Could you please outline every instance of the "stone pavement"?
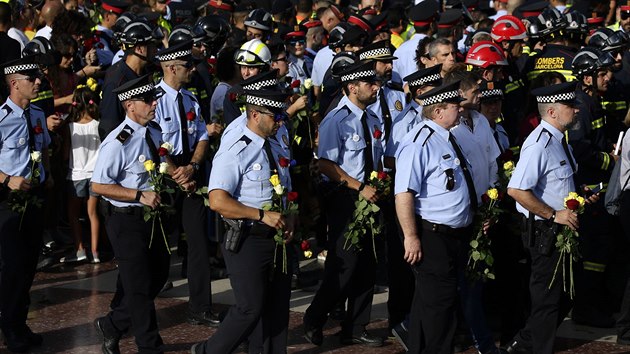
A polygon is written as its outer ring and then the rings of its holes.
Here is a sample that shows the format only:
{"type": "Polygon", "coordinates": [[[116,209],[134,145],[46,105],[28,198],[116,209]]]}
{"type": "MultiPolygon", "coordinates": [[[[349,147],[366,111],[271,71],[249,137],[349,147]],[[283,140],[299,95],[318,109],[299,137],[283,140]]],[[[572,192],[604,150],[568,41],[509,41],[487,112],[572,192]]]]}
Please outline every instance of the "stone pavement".
{"type": "MultiPolygon", "coordinates": [[[[112,261],[95,265],[81,264],[73,266],[58,264],[44,272],[38,273],[32,291],[32,304],[28,322],[34,331],[44,336],[44,345],[32,352],[39,353],[100,353],[100,339],[91,323],[94,319],[106,313],[115,288],[116,266],[112,261]]],[[[173,255],[171,277],[174,287],[160,295],[156,302],[160,331],[169,353],[188,353],[191,345],[212,336],[214,329],[186,324],[185,315],[187,304],[187,281],[179,277],[179,257],[173,255]]],[[[363,354],[380,353],[403,353],[403,348],[390,338],[384,348],[372,348],[358,345],[341,347],[335,334],[339,329],[338,323],[331,320],[325,330],[324,346],[318,348],[306,342],[302,335],[302,313],[310,303],[313,292],[293,291],[291,302],[290,335],[288,353],[294,354],[329,353],[359,353],[363,354]]],[[[573,325],[567,318],[561,327],[556,345],[556,351],[562,353],[630,353],[630,347],[616,345],[613,329],[605,330],[573,325]]],[[[375,295],[371,329],[376,334],[386,336],[387,327],[385,303],[387,299],[387,293],[375,295]]],[[[213,281],[213,298],[219,309],[224,309],[234,301],[227,279],[213,281]]],[[[121,341],[121,352],[126,353],[135,352],[136,348],[132,338],[126,337],[121,341]]],[[[0,345],[0,353],[6,352],[6,347],[0,345]]],[[[465,353],[472,354],[476,350],[468,349],[465,353]]]]}

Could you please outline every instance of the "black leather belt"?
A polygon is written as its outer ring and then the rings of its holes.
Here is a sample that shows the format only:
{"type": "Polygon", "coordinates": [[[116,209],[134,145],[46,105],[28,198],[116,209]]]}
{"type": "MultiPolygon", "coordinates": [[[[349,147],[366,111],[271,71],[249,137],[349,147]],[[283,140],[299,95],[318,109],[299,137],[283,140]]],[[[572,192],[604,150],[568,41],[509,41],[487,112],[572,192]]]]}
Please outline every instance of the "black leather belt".
{"type": "Polygon", "coordinates": [[[459,228],[453,228],[445,225],[433,223],[426,220],[422,220],[422,226],[424,230],[431,231],[438,233],[449,235],[461,235],[465,234],[469,227],[459,228]]]}

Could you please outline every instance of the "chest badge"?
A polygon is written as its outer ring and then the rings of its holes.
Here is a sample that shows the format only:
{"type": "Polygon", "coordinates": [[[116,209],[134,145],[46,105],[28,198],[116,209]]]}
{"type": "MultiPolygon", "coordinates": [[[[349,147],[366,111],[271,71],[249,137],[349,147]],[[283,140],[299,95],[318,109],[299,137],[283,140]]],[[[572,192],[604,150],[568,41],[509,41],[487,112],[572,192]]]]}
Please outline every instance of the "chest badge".
{"type": "Polygon", "coordinates": [[[360,140],[360,136],[358,134],[354,134],[352,137],[352,139],[354,142],[358,142],[360,140]]]}
{"type": "Polygon", "coordinates": [[[460,160],[457,158],[454,159],[454,164],[458,166],[460,165],[460,160]]]}
{"type": "Polygon", "coordinates": [[[21,146],[25,144],[26,143],[26,139],[25,138],[21,138],[18,140],[18,144],[21,146]]]}
{"type": "Polygon", "coordinates": [[[403,106],[400,100],[396,100],[395,104],[395,108],[397,111],[401,111],[403,110],[403,106]]]}
{"type": "Polygon", "coordinates": [[[253,169],[254,171],[258,171],[262,169],[262,166],[259,164],[257,163],[253,165],[253,169]]]}
{"type": "Polygon", "coordinates": [[[141,155],[138,157],[138,161],[141,163],[143,163],[147,160],[146,159],[145,155],[141,155]]]}
{"type": "Polygon", "coordinates": [[[282,140],[286,146],[289,146],[289,142],[288,137],[287,135],[282,135],[282,140]]]}

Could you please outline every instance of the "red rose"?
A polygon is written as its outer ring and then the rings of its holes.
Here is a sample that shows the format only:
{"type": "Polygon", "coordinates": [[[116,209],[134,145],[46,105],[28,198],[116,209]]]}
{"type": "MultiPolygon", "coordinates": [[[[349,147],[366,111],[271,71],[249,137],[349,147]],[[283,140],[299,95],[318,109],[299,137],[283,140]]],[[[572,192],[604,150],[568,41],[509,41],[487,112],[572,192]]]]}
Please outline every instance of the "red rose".
{"type": "Polygon", "coordinates": [[[308,240],[303,240],[301,243],[301,249],[302,251],[306,251],[310,249],[310,244],[308,240]]]}
{"type": "Polygon", "coordinates": [[[296,201],[298,198],[298,192],[291,191],[293,192],[287,192],[287,200],[290,202],[296,201]]]}
{"type": "Polygon", "coordinates": [[[567,209],[574,211],[578,210],[580,207],[580,202],[574,199],[569,199],[571,200],[567,200],[566,205],[567,209]]]}
{"type": "Polygon", "coordinates": [[[290,160],[284,157],[280,157],[278,163],[279,161],[279,165],[284,168],[284,167],[288,167],[290,164],[290,160]]]}
{"type": "Polygon", "coordinates": [[[486,194],[488,193],[485,193],[481,196],[482,202],[486,204],[490,202],[490,199],[488,195],[486,194]]]}
{"type": "Polygon", "coordinates": [[[291,88],[299,88],[301,84],[300,80],[294,80],[290,85],[291,88]]]}
{"type": "Polygon", "coordinates": [[[168,150],[166,148],[162,147],[161,146],[158,150],[158,153],[160,157],[166,156],[168,154],[168,150]]]}
{"type": "Polygon", "coordinates": [[[33,130],[35,134],[42,134],[43,132],[43,128],[40,126],[38,125],[34,127],[33,130]]]}
{"type": "Polygon", "coordinates": [[[237,94],[233,92],[231,93],[230,93],[228,97],[231,102],[235,102],[237,99],[237,94]]]}
{"type": "Polygon", "coordinates": [[[186,115],[186,117],[188,121],[192,121],[194,120],[196,116],[194,112],[193,111],[189,111],[186,115]]]}
{"type": "Polygon", "coordinates": [[[513,152],[511,149],[507,149],[500,155],[500,159],[504,162],[512,161],[514,153],[513,152]]]}
{"type": "Polygon", "coordinates": [[[376,139],[380,139],[382,135],[382,132],[378,129],[376,129],[373,134],[373,137],[376,139]]]}
{"type": "Polygon", "coordinates": [[[380,180],[384,180],[388,177],[387,173],[383,171],[379,171],[377,177],[380,180]]]}

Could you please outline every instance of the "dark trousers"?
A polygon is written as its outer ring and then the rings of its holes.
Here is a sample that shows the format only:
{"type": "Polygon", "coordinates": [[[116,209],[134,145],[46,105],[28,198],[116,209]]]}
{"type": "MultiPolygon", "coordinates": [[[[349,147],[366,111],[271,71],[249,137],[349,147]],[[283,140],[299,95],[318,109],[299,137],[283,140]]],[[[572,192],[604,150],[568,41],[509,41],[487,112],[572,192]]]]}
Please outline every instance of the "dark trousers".
{"type": "Polygon", "coordinates": [[[223,243],[222,250],[234,295],[236,304],[230,308],[216,333],[204,343],[203,353],[214,353],[221,354],[232,353],[248,336],[250,340],[250,353],[255,347],[255,353],[286,353],[289,315],[290,287],[291,274],[282,274],[282,247],[278,247],[273,238],[275,231],[267,227],[264,233],[253,232],[245,237],[237,253],[226,251],[223,243]]]}
{"type": "Polygon", "coordinates": [[[457,300],[457,283],[458,263],[461,258],[466,243],[470,234],[467,229],[463,229],[457,234],[444,234],[429,229],[423,230],[419,217],[416,224],[420,234],[422,246],[422,261],[412,267],[415,277],[415,289],[410,316],[409,331],[409,353],[417,354],[422,353],[438,353],[451,354],[453,339],[457,324],[456,310],[458,305],[457,300]]]}
{"type": "Polygon", "coordinates": [[[569,299],[563,291],[563,281],[561,266],[556,276],[553,285],[549,288],[559,257],[559,253],[555,248],[550,255],[544,255],[539,252],[537,247],[530,247],[529,236],[523,231],[523,243],[529,253],[531,260],[531,272],[529,285],[531,300],[531,312],[525,326],[515,337],[517,341],[534,353],[539,354],[553,353],[553,349],[557,328],[571,309],[571,305],[569,299]]]}
{"type": "MultiPolygon", "coordinates": [[[[395,210],[393,206],[389,209],[393,212],[392,216],[385,215],[386,224],[387,250],[387,263],[389,291],[387,304],[389,319],[388,318],[390,328],[404,321],[410,312],[414,291],[414,276],[410,266],[404,259],[404,247],[402,237],[402,232],[399,228],[398,220],[395,216],[395,210]]],[[[384,212],[389,211],[385,207],[384,212]]]]}
{"type": "MultiPolygon", "coordinates": [[[[624,293],[619,316],[616,323],[617,331],[617,335],[626,340],[630,338],[630,279],[627,279],[626,285],[624,293]]],[[[624,191],[621,197],[620,212],[619,219],[622,225],[625,237],[627,242],[630,241],[630,191],[624,191]]]]}
{"type": "Polygon", "coordinates": [[[341,325],[344,334],[361,334],[370,320],[374,288],[376,263],[372,246],[372,237],[369,233],[363,236],[362,243],[363,250],[359,251],[353,248],[347,250],[343,248],[345,241],[343,233],[352,216],[355,208],[354,204],[358,197],[357,193],[345,189],[329,196],[325,202],[327,219],[329,223],[328,234],[328,252],[325,264],[324,279],[311,304],[305,313],[304,322],[310,325],[320,327],[324,325],[327,319],[327,314],[332,311],[339,301],[348,298],[346,317],[341,325]]]}
{"type": "Polygon", "coordinates": [[[152,221],[144,222],[142,213],[130,215],[115,212],[108,218],[107,231],[115,256],[118,261],[119,277],[123,292],[121,300],[106,317],[106,328],[111,334],[112,330],[121,334],[131,329],[140,353],[163,353],[163,343],[158,330],[154,300],[168,278],[169,266],[169,255],[157,219],[155,223],[153,240],[150,248],[152,221]]]}
{"type": "Polygon", "coordinates": [[[207,220],[208,211],[201,196],[194,194],[192,195],[183,197],[181,212],[182,224],[187,237],[188,247],[188,262],[187,273],[189,292],[189,308],[191,312],[200,313],[210,311],[212,303],[211,297],[211,273],[209,261],[210,243],[207,230],[208,225],[207,220]]]}
{"type": "Polygon", "coordinates": [[[20,228],[20,221],[22,214],[11,211],[5,200],[0,205],[0,246],[2,263],[0,289],[1,301],[0,308],[1,312],[0,327],[5,333],[10,332],[20,333],[25,329],[30,300],[29,292],[35,275],[38,258],[42,245],[42,233],[44,224],[41,218],[41,209],[34,206],[28,206],[20,228]]]}

